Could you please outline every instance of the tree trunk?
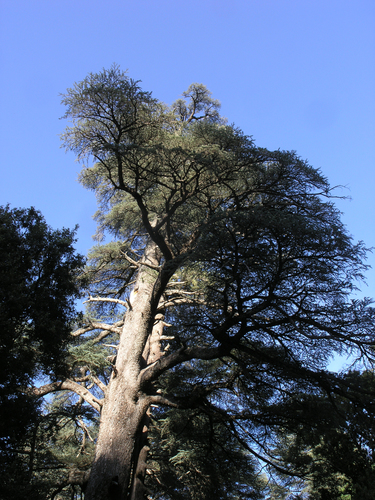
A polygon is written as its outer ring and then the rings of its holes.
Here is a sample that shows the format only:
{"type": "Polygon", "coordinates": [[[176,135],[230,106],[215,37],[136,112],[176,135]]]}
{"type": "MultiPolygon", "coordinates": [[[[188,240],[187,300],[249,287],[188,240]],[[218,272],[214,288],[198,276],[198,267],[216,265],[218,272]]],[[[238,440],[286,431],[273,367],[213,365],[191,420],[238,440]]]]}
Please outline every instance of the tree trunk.
{"type": "Polygon", "coordinates": [[[148,442],[148,436],[150,421],[149,411],[148,410],[142,421],[142,432],[138,433],[136,445],[134,451],[134,456],[132,480],[131,490],[129,500],[144,500],[148,491],[144,484],[146,474],[148,453],[149,449],[148,442]]]}
{"type": "MultiPolygon", "coordinates": [[[[126,500],[130,492],[132,475],[136,476],[138,462],[141,458],[139,446],[145,440],[142,434],[149,403],[148,396],[140,391],[139,373],[155,354],[155,348],[151,349],[154,325],[155,311],[152,310],[152,296],[159,272],[147,266],[158,266],[160,259],[158,249],[154,242],[148,242],[142,261],[145,264],[140,266],[136,283],[134,288],[136,292],[126,315],[123,331],[121,335],[115,367],[107,391],[102,411],[95,458],[92,467],[89,481],[85,495],[85,500],[126,500]]],[[[160,338],[160,322],[156,322],[155,327],[160,338]]]]}
{"type": "MultiPolygon", "coordinates": [[[[146,475],[148,453],[149,451],[148,434],[151,421],[150,414],[150,409],[148,409],[141,422],[142,431],[138,432],[136,444],[134,449],[133,464],[132,482],[129,500],[144,500],[148,492],[147,488],[145,487],[144,482],[146,475]]],[[[152,333],[148,339],[144,351],[143,357],[146,361],[146,365],[152,364],[162,356],[161,343],[161,338],[163,333],[164,323],[164,314],[159,313],[155,317],[152,333]]]]}

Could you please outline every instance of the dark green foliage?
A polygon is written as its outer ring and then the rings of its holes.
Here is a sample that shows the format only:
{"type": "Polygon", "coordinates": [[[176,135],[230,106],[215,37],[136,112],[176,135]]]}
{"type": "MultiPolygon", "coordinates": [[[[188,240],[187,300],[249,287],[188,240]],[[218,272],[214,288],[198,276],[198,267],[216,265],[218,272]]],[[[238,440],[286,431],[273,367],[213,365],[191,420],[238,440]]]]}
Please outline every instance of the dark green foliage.
{"type": "MultiPolygon", "coordinates": [[[[375,404],[375,381],[373,372],[365,371],[364,373],[350,372],[342,376],[342,394],[298,394],[286,401],[291,414],[295,414],[294,421],[290,418],[288,428],[280,429],[279,437],[274,440],[279,444],[273,453],[290,465],[303,480],[299,485],[305,492],[304,498],[311,500],[357,500],[374,498],[375,470],[374,452],[375,448],[375,404]]],[[[281,475],[281,484],[288,479],[281,475]]],[[[275,408],[281,415],[284,410],[275,408]]]]}
{"type": "MultiPolygon", "coordinates": [[[[160,498],[168,498],[175,500],[224,499],[238,500],[243,499],[252,499],[256,500],[265,498],[261,491],[265,485],[265,478],[257,474],[254,459],[233,437],[221,420],[200,409],[192,410],[177,411],[171,410],[161,415],[155,416],[154,424],[151,428],[151,446],[150,467],[152,472],[147,483],[152,491],[159,492],[160,498]]],[[[154,498],[159,498],[156,494],[154,498]]]]}
{"type": "Polygon", "coordinates": [[[54,231],[48,227],[41,214],[33,208],[29,209],[11,209],[7,207],[0,207],[0,314],[2,341],[0,351],[0,386],[26,383],[30,378],[40,373],[59,373],[63,368],[63,358],[64,346],[67,341],[72,321],[76,314],[74,301],[79,295],[75,279],[83,264],[83,258],[76,255],[73,246],[75,233],[66,229],[54,231]]]}
{"type": "Polygon", "coordinates": [[[77,482],[75,486],[70,485],[69,479],[75,476],[81,480],[92,462],[94,446],[93,441],[96,436],[96,428],[93,422],[93,412],[82,407],[81,402],[65,393],[61,393],[49,404],[44,406],[38,414],[30,421],[27,429],[15,444],[13,441],[1,455],[1,462],[2,474],[0,478],[0,496],[2,500],[13,500],[51,498],[54,492],[59,492],[61,498],[70,500],[73,487],[78,494],[82,489],[77,482]]]}
{"type": "MultiPolygon", "coordinates": [[[[0,445],[3,488],[10,489],[9,498],[17,498],[11,484],[18,484],[19,498],[24,498],[21,484],[29,485],[30,473],[29,465],[35,430],[41,417],[40,404],[26,392],[22,393],[20,389],[25,388],[37,377],[44,376],[56,377],[66,373],[67,367],[65,362],[66,346],[72,322],[76,314],[74,301],[79,295],[76,278],[85,260],[74,252],[74,232],[65,229],[54,231],[48,227],[42,215],[34,209],[12,209],[0,206],[0,328],[1,332],[0,353],[0,445]],[[23,457],[21,449],[30,451],[23,457]]],[[[7,498],[4,489],[3,498],[7,498]]]]}

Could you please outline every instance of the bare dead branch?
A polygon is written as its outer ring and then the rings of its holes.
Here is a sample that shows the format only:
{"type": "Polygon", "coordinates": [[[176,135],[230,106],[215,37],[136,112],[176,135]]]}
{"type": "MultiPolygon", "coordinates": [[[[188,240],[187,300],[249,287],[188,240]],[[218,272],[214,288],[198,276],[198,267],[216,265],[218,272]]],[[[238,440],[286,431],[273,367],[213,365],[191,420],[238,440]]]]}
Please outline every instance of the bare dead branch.
{"type": "Polygon", "coordinates": [[[112,333],[121,334],[121,328],[119,328],[123,325],[123,321],[118,322],[113,325],[108,325],[110,324],[99,322],[93,321],[87,326],[79,329],[71,333],[72,336],[75,337],[79,336],[94,330],[104,330],[112,333]]]}
{"type": "Polygon", "coordinates": [[[89,297],[86,301],[82,302],[85,304],[91,302],[107,302],[116,303],[121,305],[127,308],[127,302],[119,299],[102,297],[95,297],[89,296],[89,297]]]}

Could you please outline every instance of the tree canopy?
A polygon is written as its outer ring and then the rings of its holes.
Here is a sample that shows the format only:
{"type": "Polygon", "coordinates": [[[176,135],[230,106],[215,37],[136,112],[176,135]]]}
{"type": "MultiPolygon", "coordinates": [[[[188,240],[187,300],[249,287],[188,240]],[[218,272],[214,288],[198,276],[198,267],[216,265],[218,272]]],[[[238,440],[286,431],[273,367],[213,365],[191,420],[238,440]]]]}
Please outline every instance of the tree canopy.
{"type": "MultiPolygon", "coordinates": [[[[353,295],[364,276],[366,252],[363,243],[354,243],[341,221],[328,180],[294,152],[265,150],[219,115],[220,105],[203,84],[192,84],[172,106],[161,103],[115,66],[96,74],[91,74],[61,96],[70,123],[62,137],[65,148],[75,152],[83,167],[80,178],[83,185],[95,192],[98,202],[98,243],[92,250],[79,282],[87,295],[87,312],[70,336],[68,376],[34,389],[36,397],[63,390],[76,395],[71,402],[82,410],[90,406],[101,414],[95,454],[87,487],[86,478],[80,482],[87,499],[195,499],[288,498],[272,478],[296,478],[304,482],[313,469],[299,467],[299,458],[284,452],[286,435],[298,436],[315,410],[317,419],[326,412],[326,404],[315,403],[324,397],[328,405],[339,398],[374,412],[367,403],[373,387],[357,392],[358,381],[328,372],[327,366],[334,353],[348,353],[371,364],[373,359],[374,311],[369,300],[354,300],[353,295]]],[[[368,443],[359,443],[366,455],[368,443]]],[[[318,446],[305,438],[304,445],[318,446]]]]}

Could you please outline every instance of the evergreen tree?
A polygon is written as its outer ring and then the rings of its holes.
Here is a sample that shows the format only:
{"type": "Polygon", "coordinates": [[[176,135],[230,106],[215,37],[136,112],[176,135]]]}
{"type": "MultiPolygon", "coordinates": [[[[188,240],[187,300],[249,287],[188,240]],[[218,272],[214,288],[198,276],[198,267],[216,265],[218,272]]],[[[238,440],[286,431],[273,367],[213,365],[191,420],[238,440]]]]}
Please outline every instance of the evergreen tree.
{"type": "Polygon", "coordinates": [[[66,229],[54,231],[46,223],[40,212],[34,209],[12,209],[0,206],[0,321],[1,331],[0,354],[0,461],[2,469],[0,484],[2,498],[26,498],[32,490],[38,499],[38,489],[35,484],[31,485],[34,466],[36,440],[42,416],[40,405],[28,389],[36,379],[66,376],[67,370],[65,351],[76,312],[74,301],[80,295],[76,280],[85,260],[75,253],[73,246],[75,233],[66,229]]]}
{"type": "Polygon", "coordinates": [[[350,301],[350,296],[366,269],[364,245],[354,244],[341,223],[327,179],[292,152],[272,151],[256,147],[251,139],[219,116],[219,104],[202,84],[194,84],[170,107],[162,104],[116,67],[90,75],[62,96],[71,123],[62,138],[66,148],[75,152],[83,164],[81,183],[95,192],[98,200],[98,245],[92,250],[82,282],[88,293],[88,314],[72,335],[70,376],[33,390],[39,396],[60,390],[72,391],[101,414],[95,455],[85,496],[85,500],[160,498],[170,499],[217,498],[263,498],[272,470],[294,478],[299,470],[272,453],[281,428],[295,419],[287,404],[292,394],[343,393],[344,381],[324,370],[332,354],[349,351],[370,359],[372,355],[374,312],[368,301],[350,301]],[[105,245],[102,240],[109,236],[112,240],[105,245]]]}
{"type": "MultiPolygon", "coordinates": [[[[282,428],[279,435],[278,444],[274,451],[285,463],[290,463],[303,479],[293,483],[305,494],[304,498],[311,500],[371,500],[375,495],[375,469],[374,456],[375,444],[374,413],[375,381],[373,372],[367,371],[361,373],[352,371],[342,375],[342,394],[296,394],[289,400],[289,406],[296,416],[294,422],[289,421],[289,427],[282,428]]],[[[280,476],[281,483],[288,478],[280,476]]]]}

